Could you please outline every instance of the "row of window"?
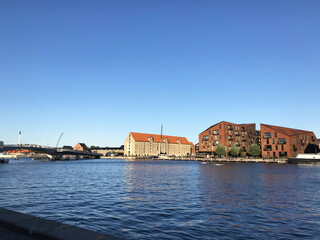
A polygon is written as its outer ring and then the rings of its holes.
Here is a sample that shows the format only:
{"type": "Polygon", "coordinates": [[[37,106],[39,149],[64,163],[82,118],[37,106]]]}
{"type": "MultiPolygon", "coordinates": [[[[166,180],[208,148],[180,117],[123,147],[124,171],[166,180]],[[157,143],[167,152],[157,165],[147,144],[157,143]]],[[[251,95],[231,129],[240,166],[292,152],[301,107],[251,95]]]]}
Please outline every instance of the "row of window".
{"type": "MultiPolygon", "coordinates": [[[[264,147],[264,151],[272,151],[272,145],[265,145],[264,147]]],[[[284,145],[280,145],[282,151],[283,149],[284,151],[284,145]]],[[[275,150],[278,150],[278,145],[275,145],[275,150]]]]}
{"type": "MultiPolygon", "coordinates": [[[[277,144],[286,144],[286,138],[279,138],[277,142],[277,144]]],[[[275,144],[275,140],[276,139],[272,138],[272,144],[275,144]]],[[[267,144],[270,144],[269,138],[266,139],[267,144]]]]}

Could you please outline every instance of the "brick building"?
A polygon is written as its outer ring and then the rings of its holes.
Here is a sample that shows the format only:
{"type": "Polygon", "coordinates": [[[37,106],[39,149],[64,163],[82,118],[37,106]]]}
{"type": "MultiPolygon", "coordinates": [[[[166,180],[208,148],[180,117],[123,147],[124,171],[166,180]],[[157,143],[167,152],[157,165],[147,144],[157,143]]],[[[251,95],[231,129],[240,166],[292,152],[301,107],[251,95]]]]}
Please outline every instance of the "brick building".
{"type": "Polygon", "coordinates": [[[261,149],[262,157],[294,157],[301,153],[314,153],[319,151],[319,142],[314,133],[310,131],[301,130],[282,127],[269,125],[265,124],[260,124],[261,136],[261,149]]]}
{"type": "Polygon", "coordinates": [[[249,145],[253,143],[257,143],[257,137],[256,128],[254,123],[250,124],[237,124],[223,121],[211,126],[199,134],[199,153],[215,154],[216,146],[220,144],[225,146],[228,154],[231,146],[235,144],[237,146],[243,148],[244,152],[246,152],[249,145]]]}
{"type": "Polygon", "coordinates": [[[72,149],[79,151],[90,151],[90,149],[85,145],[87,144],[81,143],[77,143],[75,147],[72,149]]]}
{"type": "Polygon", "coordinates": [[[184,137],[171,136],[151,134],[140,133],[130,132],[125,141],[124,148],[124,156],[158,156],[159,154],[163,154],[179,156],[186,156],[191,154],[191,149],[193,148],[193,144],[184,137]]]}

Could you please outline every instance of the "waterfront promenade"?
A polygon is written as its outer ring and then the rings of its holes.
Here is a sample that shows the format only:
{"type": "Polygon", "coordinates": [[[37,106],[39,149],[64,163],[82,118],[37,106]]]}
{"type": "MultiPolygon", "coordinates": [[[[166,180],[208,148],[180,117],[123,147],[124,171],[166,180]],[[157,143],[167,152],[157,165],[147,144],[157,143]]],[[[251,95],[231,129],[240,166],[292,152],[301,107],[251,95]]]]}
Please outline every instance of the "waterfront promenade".
{"type": "MultiPolygon", "coordinates": [[[[286,158],[269,159],[263,158],[209,158],[189,157],[171,157],[165,158],[165,157],[162,159],[157,159],[156,157],[156,160],[163,160],[184,161],[191,161],[212,162],[218,162],[216,163],[223,162],[228,162],[233,163],[231,162],[238,163],[278,163],[282,164],[284,163],[288,163],[288,159],[286,158]]],[[[152,157],[126,157],[120,156],[122,157],[100,157],[103,159],[116,159],[135,160],[140,160],[149,159],[152,157]]]]}

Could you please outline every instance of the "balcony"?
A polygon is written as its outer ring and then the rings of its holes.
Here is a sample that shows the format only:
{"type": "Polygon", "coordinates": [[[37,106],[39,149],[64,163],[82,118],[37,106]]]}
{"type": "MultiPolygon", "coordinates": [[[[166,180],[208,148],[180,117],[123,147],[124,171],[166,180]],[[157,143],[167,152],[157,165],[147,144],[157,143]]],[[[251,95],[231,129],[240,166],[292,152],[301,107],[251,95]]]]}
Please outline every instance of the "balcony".
{"type": "Polygon", "coordinates": [[[266,132],[265,134],[264,132],[263,138],[266,139],[271,138],[271,132],[266,132]]]}
{"type": "Polygon", "coordinates": [[[235,131],[235,136],[239,136],[240,135],[238,131],[235,131]]]}
{"type": "Polygon", "coordinates": [[[264,147],[264,151],[272,151],[272,146],[270,145],[265,145],[264,147]]]}
{"type": "Polygon", "coordinates": [[[214,132],[213,130],[213,135],[219,135],[219,130],[215,130],[214,132]]]}
{"type": "Polygon", "coordinates": [[[294,144],[293,146],[293,150],[294,152],[298,151],[298,150],[294,144]]]}
{"type": "Polygon", "coordinates": [[[230,136],[228,136],[228,140],[231,141],[233,141],[233,138],[230,136]]]}
{"type": "Polygon", "coordinates": [[[228,125],[228,130],[233,130],[233,127],[230,125],[228,125]]]}
{"type": "Polygon", "coordinates": [[[242,141],[245,142],[247,140],[243,137],[242,136],[242,141]]]}
{"type": "Polygon", "coordinates": [[[245,132],[245,128],[243,127],[241,127],[241,131],[244,132],[245,132]]]}

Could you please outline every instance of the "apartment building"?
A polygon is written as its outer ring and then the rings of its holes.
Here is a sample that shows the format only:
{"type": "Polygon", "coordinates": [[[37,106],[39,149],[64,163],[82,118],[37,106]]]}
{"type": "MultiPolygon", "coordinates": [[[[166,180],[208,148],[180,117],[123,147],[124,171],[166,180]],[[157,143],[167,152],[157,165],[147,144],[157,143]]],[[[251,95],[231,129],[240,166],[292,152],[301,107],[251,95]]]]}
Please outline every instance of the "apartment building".
{"type": "Polygon", "coordinates": [[[151,134],[130,132],[125,140],[124,147],[124,152],[125,156],[157,156],[160,154],[164,154],[178,156],[185,156],[190,155],[194,145],[190,142],[184,137],[171,136],[163,135],[151,134]]]}
{"type": "Polygon", "coordinates": [[[283,127],[264,124],[260,124],[261,136],[261,147],[262,157],[272,158],[273,157],[294,157],[301,153],[314,153],[319,151],[319,142],[314,133],[310,131],[289,128],[283,127]]]}
{"type": "Polygon", "coordinates": [[[235,144],[237,146],[243,148],[244,152],[247,152],[248,146],[253,143],[257,143],[257,137],[256,128],[254,123],[246,124],[237,124],[229,122],[223,121],[218,123],[211,126],[199,134],[199,153],[215,154],[216,146],[219,144],[224,145],[227,149],[228,154],[231,146],[235,144]]]}

